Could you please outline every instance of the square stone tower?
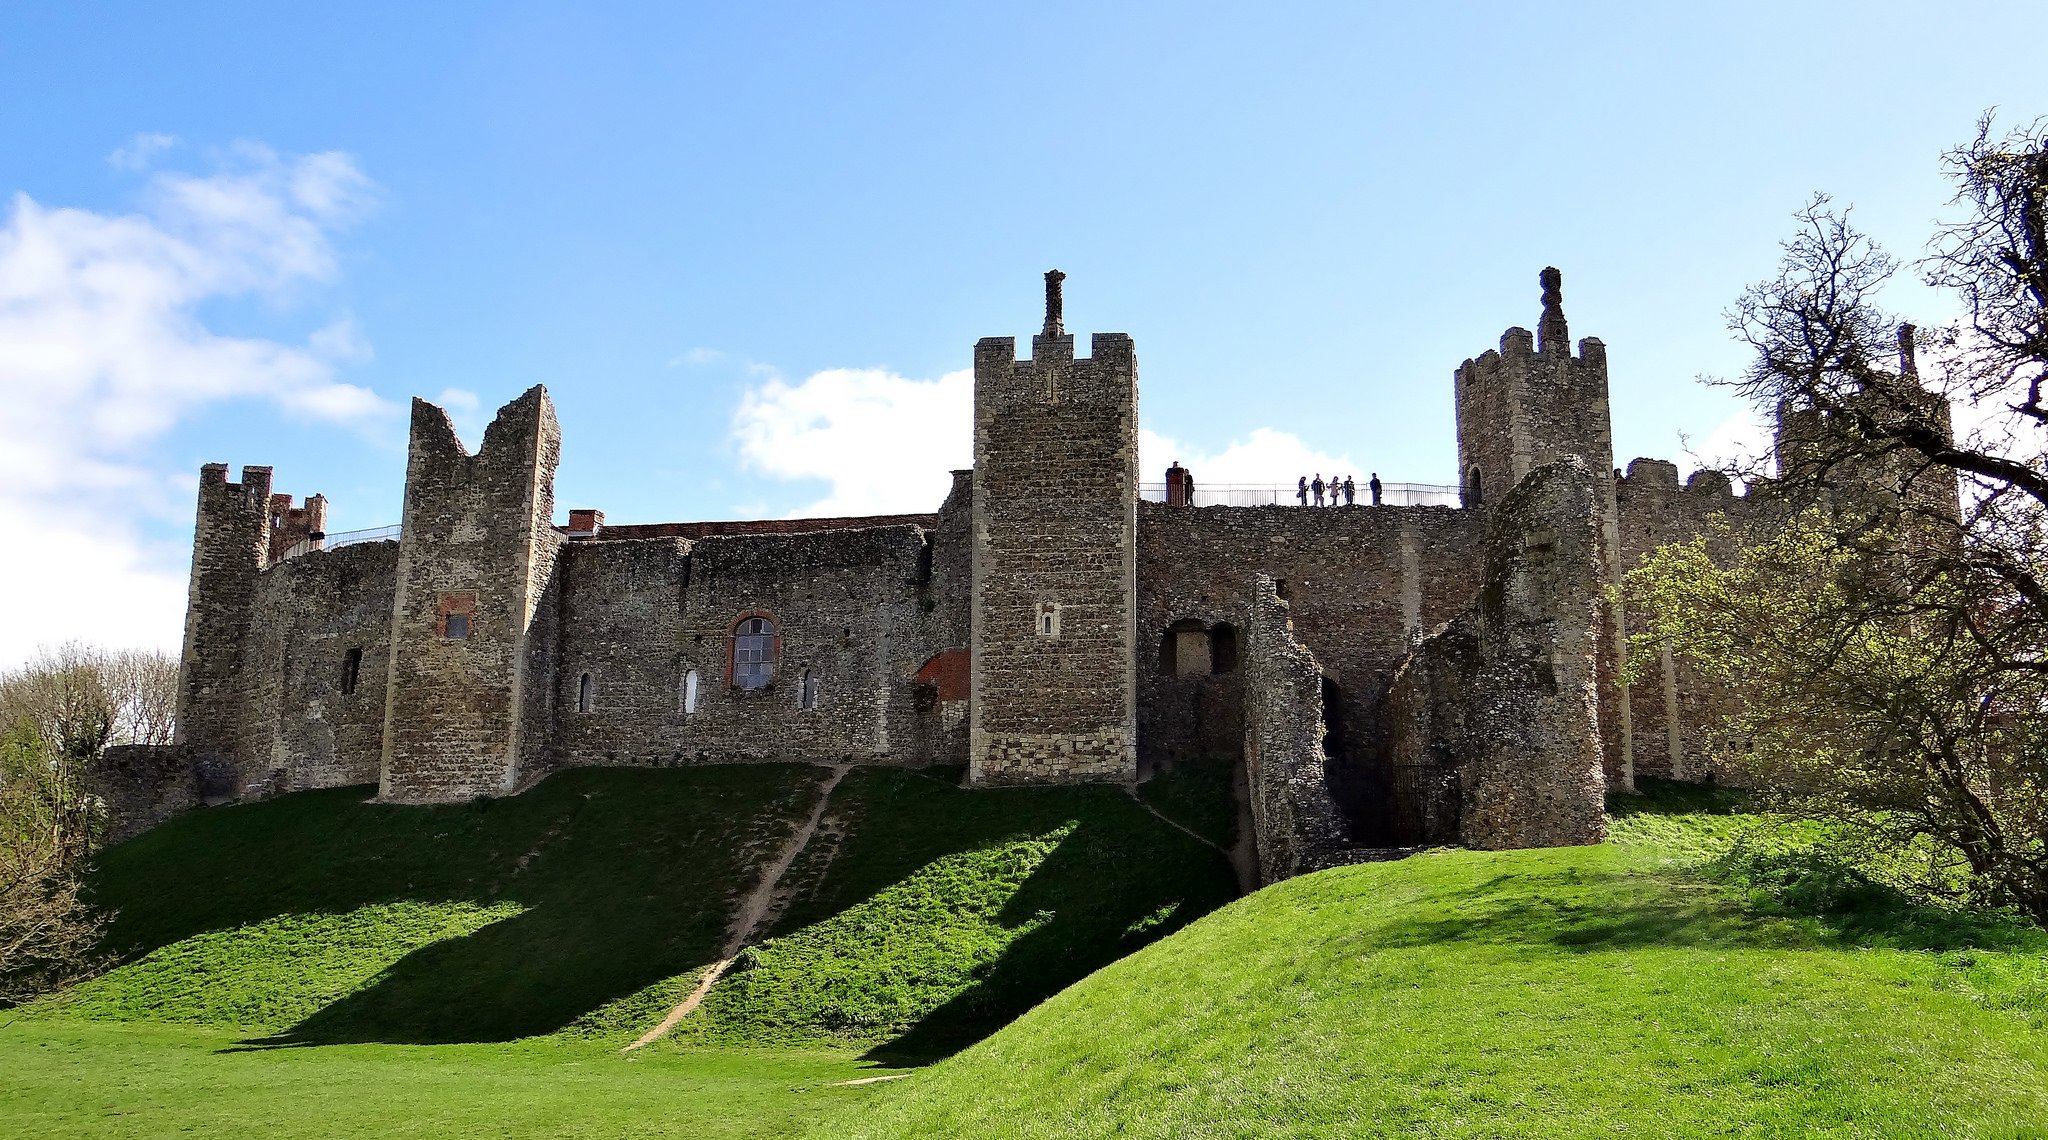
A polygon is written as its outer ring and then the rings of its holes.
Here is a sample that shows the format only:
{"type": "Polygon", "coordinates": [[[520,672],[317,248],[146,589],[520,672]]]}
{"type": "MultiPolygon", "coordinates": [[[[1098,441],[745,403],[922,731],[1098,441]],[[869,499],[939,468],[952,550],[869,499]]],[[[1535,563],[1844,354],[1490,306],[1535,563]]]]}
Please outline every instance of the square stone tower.
{"type": "MultiPolygon", "coordinates": [[[[1605,582],[1620,581],[1619,517],[1613,477],[1613,451],[1607,356],[1602,340],[1583,337],[1574,354],[1561,299],[1561,272],[1547,267],[1539,274],[1542,310],[1537,334],[1515,326],[1504,333],[1499,346],[1461,364],[1454,377],[1461,492],[1467,509],[1483,509],[1500,501],[1532,471],[1574,455],[1597,474],[1598,512],[1602,527],[1601,572],[1605,582]]],[[[1604,763],[1612,778],[1622,787],[1633,788],[1632,712],[1619,678],[1619,664],[1625,658],[1626,628],[1619,608],[1602,603],[1603,636],[1598,662],[1600,714],[1604,763]]]]}
{"type": "Polygon", "coordinates": [[[399,801],[432,802],[506,793],[543,761],[548,740],[554,654],[551,600],[559,594],[553,578],[563,537],[552,527],[553,479],[560,453],[560,433],[546,389],[536,386],[500,410],[474,456],[465,452],[444,410],[415,398],[395,593],[379,797],[399,801]]]}
{"type": "Polygon", "coordinates": [[[1074,340],[1063,328],[1060,272],[1047,273],[1047,319],[1028,360],[1017,360],[1013,338],[985,338],[976,344],[971,631],[972,661],[969,782],[980,784],[1136,779],[1136,628],[1137,373],[1133,343],[1126,334],[1094,334],[1089,357],[1074,357],[1074,340]]]}

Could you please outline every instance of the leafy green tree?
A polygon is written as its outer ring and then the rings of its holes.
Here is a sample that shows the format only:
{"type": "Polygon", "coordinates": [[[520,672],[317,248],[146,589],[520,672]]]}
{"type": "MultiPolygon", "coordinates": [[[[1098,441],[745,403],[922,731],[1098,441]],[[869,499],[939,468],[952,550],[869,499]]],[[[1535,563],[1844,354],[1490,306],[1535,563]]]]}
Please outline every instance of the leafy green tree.
{"type": "Polygon", "coordinates": [[[1717,746],[1750,762],[1757,782],[1789,809],[1836,821],[1871,847],[1931,852],[1918,885],[2048,917],[2048,497],[2048,119],[1998,136],[1987,113],[1972,140],[1942,156],[1955,189],[1951,212],[1912,269],[1954,299],[1960,317],[1920,335],[1879,304],[1884,288],[1902,268],[1824,195],[1807,203],[1776,275],[1745,290],[1728,315],[1731,329],[1756,350],[1753,365],[1730,385],[1782,425],[1776,456],[1732,465],[1771,507],[1762,533],[1711,535],[1657,552],[1627,578],[1622,591],[1635,629],[1631,668],[1639,674],[1664,646],[1728,688],[1734,712],[1717,746]],[[1968,412],[1957,431],[1951,408],[1968,412]]]}
{"type": "Polygon", "coordinates": [[[105,921],[79,898],[79,870],[93,830],[89,804],[71,783],[70,765],[50,748],[31,721],[18,719],[0,733],[0,1007],[15,1004],[59,987],[91,971],[98,963],[98,943],[105,921]]]}
{"type": "Polygon", "coordinates": [[[1669,646],[1733,699],[1709,748],[1746,766],[1756,784],[1785,811],[1834,824],[1835,833],[1877,855],[1919,892],[1981,904],[2017,907],[2048,921],[2048,724],[2037,712],[2048,705],[2048,675],[2007,668],[2002,653],[1972,637],[1956,616],[1981,605],[1983,583],[1972,581],[1960,559],[1902,576],[1899,555],[1872,555],[1887,533],[1864,529],[1856,542],[1844,542],[1837,515],[1815,508],[1783,521],[1766,536],[1713,533],[1659,549],[1626,577],[1623,590],[1633,617],[1629,671],[1636,676],[1656,667],[1660,647],[1669,646]],[[1723,565],[1709,551],[1734,547],[1741,553],[1723,565]],[[1889,858],[1907,850],[1925,854],[1919,861],[1889,858]]]}

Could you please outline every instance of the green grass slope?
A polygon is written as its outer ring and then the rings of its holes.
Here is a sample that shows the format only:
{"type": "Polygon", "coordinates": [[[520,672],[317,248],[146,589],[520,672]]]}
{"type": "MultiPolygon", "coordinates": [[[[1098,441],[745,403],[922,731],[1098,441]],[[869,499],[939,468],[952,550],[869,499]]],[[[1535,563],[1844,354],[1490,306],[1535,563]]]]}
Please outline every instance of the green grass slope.
{"type": "MultiPolygon", "coordinates": [[[[823,770],[797,764],[661,770],[581,770],[559,774],[517,798],[435,807],[367,804],[364,788],[304,793],[257,805],[195,813],[103,854],[91,878],[92,897],[118,914],[108,942],[124,963],[42,1009],[71,1018],[250,1027],[264,1044],[500,1042],[556,1033],[628,1041],[659,1020],[719,951],[735,905],[813,805],[823,770]]],[[[1235,894],[1221,856],[1156,819],[1120,790],[1102,787],[963,791],[950,774],[872,768],[848,774],[828,807],[832,828],[812,843],[784,881],[785,916],[687,1028],[694,1037],[724,1045],[899,1041],[923,1054],[976,1038],[1094,969],[1212,910],[1235,894]]]]}
{"type": "Polygon", "coordinates": [[[1784,905],[1786,880],[1752,883],[1754,898],[1702,877],[1700,863],[1744,825],[1712,796],[1657,811],[1634,810],[1615,821],[1615,842],[1600,847],[1499,853],[1448,852],[1309,875],[1257,893],[1086,979],[971,1049],[895,1085],[816,1136],[1135,1137],[1572,1136],[1619,1133],[1647,1135],[2034,1136],[2048,1134],[2048,954],[2038,933],[1862,905],[1841,890],[1805,893],[1852,905],[1853,915],[1805,916],[1784,905]]]}
{"type": "Polygon", "coordinates": [[[569,1135],[784,1136],[877,1090],[836,1083],[878,1072],[872,1057],[931,1057],[976,1039],[1097,967],[1197,918],[1235,895],[1226,860],[1114,788],[961,790],[955,772],[855,770],[835,790],[824,832],[785,877],[782,920],[673,1041],[626,1056],[618,1048],[658,1021],[720,950],[736,903],[814,805],[824,770],[799,764],[663,770],[578,770],[557,775],[517,798],[431,807],[370,804],[363,788],[295,794],[264,803],[193,813],[99,856],[90,883],[94,900],[118,913],[108,941],[120,964],[57,998],[0,1016],[0,1135],[547,1136],[569,1135]]]}

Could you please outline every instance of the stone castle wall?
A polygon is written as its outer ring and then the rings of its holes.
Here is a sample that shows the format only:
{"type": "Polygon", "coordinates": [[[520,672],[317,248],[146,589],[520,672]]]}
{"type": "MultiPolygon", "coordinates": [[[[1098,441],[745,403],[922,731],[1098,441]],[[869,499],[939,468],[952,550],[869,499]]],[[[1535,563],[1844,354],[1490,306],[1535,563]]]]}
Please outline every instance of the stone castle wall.
{"type": "Polygon", "coordinates": [[[148,819],[192,803],[377,779],[386,799],[440,801],[514,791],[557,766],[786,760],[963,765],[972,784],[1138,779],[1198,754],[1244,761],[1261,857],[1278,878],[1355,850],[1458,841],[1483,846],[1585,842],[1598,835],[1603,788],[1644,775],[1732,776],[1708,767],[1703,742],[1727,709],[1725,695],[1675,663],[1622,692],[1617,683],[1627,616],[1608,608],[1604,589],[1660,544],[1701,534],[1721,518],[1737,529],[1715,555],[1729,558],[1766,511],[1710,474],[1680,485],[1673,465],[1640,459],[1612,477],[1606,351],[1596,338],[1570,344],[1556,271],[1545,271],[1538,331],[1515,329],[1455,373],[1463,507],[1192,507],[1138,501],[1136,360],[1130,337],[1097,334],[1083,358],[1059,324],[1056,274],[1049,281],[1047,326],[1023,361],[1008,337],[975,345],[975,458],[935,513],[854,519],[604,525],[601,511],[579,510],[555,528],[552,480],[561,440],[545,391],[533,389],[501,410],[474,456],[464,451],[441,409],[415,402],[402,539],[282,558],[313,545],[327,503],[272,495],[269,468],[203,471],[177,745],[106,766],[107,798],[148,819]],[[733,687],[729,670],[735,623],[753,616],[775,623],[775,681],[756,692],[733,687]]]}
{"type": "Polygon", "coordinates": [[[654,765],[757,760],[918,763],[939,733],[939,709],[920,699],[915,675],[940,649],[928,535],[916,526],[889,526],[782,535],[574,542],[565,550],[554,751],[558,763],[654,765]],[[729,683],[732,634],[739,620],[766,616],[777,629],[774,677],[766,687],[747,691],[729,683]],[[694,709],[691,705],[690,673],[696,673],[694,709]]]}
{"type": "Polygon", "coordinates": [[[973,647],[969,779],[976,784],[1093,779],[1134,780],[1136,773],[1134,618],[1136,580],[1134,531],[1137,494],[1137,373],[1132,341],[1122,334],[1095,334],[1088,358],[1074,358],[1074,339],[1051,328],[1033,340],[1031,360],[1018,361],[1012,338],[984,338],[975,347],[975,454],[971,636],[973,647]]]}
{"type": "Polygon", "coordinates": [[[1387,742],[1395,763],[1456,768],[1460,790],[1457,838],[1467,846],[1493,849],[1594,843],[1604,837],[1604,781],[1598,718],[1599,601],[1605,585],[1600,486],[1607,478],[1573,456],[1532,472],[1489,514],[1483,584],[1473,609],[1426,641],[1396,675],[1389,697],[1387,742]]]}
{"type": "Polygon", "coordinates": [[[1257,575],[1267,575],[1285,594],[1294,637],[1314,655],[1327,681],[1331,737],[1327,746],[1338,762],[1338,794],[1355,815],[1370,811],[1370,800],[1383,793],[1374,774],[1375,732],[1385,687],[1414,642],[1467,606],[1477,591],[1483,516],[1478,512],[1442,507],[1170,507],[1145,502],[1139,511],[1139,741],[1146,770],[1159,770],[1191,751],[1237,751],[1243,738],[1241,679],[1232,673],[1201,675],[1166,670],[1166,643],[1192,624],[1214,631],[1225,625],[1241,637],[1257,605],[1257,575]]]}
{"type": "Polygon", "coordinates": [[[237,794],[248,797],[302,789],[376,783],[381,760],[390,630],[398,543],[374,542],[302,555],[270,567],[258,578],[244,650],[244,713],[238,733],[249,761],[238,773],[237,794]]]}

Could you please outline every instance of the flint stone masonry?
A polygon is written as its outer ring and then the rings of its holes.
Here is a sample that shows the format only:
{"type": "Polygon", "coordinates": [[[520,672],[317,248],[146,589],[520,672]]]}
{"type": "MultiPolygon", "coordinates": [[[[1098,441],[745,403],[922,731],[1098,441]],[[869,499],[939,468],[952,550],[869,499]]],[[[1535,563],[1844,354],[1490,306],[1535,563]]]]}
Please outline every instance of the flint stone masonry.
{"type": "Polygon", "coordinates": [[[443,410],[415,399],[393,615],[393,631],[379,796],[397,801],[436,801],[506,793],[545,765],[553,689],[551,637],[558,594],[553,578],[562,537],[551,524],[554,471],[560,455],[560,433],[545,390],[536,386],[499,411],[475,456],[465,452],[443,410]],[[475,594],[466,638],[445,637],[440,598],[450,592],[475,594]]]}
{"type": "Polygon", "coordinates": [[[570,765],[775,761],[921,763],[939,726],[937,709],[918,707],[916,673],[931,655],[933,615],[927,533],[915,526],[885,526],[794,534],[572,543],[564,553],[562,624],[555,712],[557,762],[570,765]],[[729,684],[729,661],[735,624],[745,616],[766,617],[776,628],[775,674],[766,688],[747,690],[729,684]],[[689,672],[698,673],[698,706],[684,711],[689,672]],[[803,708],[803,676],[812,675],[815,707],[803,708]],[[579,710],[583,677],[590,677],[591,709],[579,710]]]}
{"type": "Polygon", "coordinates": [[[1137,374],[1133,342],[1122,334],[1095,334],[1087,358],[1075,359],[1073,336],[1035,336],[1030,360],[1018,361],[1011,338],[985,338],[975,346],[975,453],[971,633],[974,648],[968,780],[974,784],[1137,778],[1134,644],[1137,374]],[[1043,632],[1041,606],[1057,606],[1053,636],[1043,632]]]}
{"type": "Polygon", "coordinates": [[[1295,638],[1314,654],[1329,683],[1339,795],[1353,816],[1369,814],[1380,783],[1370,769],[1372,732],[1386,685],[1415,640],[1468,605],[1476,592],[1483,518],[1478,512],[1441,507],[1360,506],[1319,512],[1292,507],[1169,507],[1143,502],[1138,517],[1139,583],[1138,645],[1145,651],[1139,674],[1140,758],[1147,772],[1165,770],[1190,753],[1237,753],[1243,738],[1241,679],[1237,675],[1179,676],[1159,667],[1167,632],[1180,623],[1247,628],[1256,602],[1256,575],[1264,574],[1285,590],[1295,638]]]}
{"type": "Polygon", "coordinates": [[[1462,789],[1458,835],[1467,846],[1492,849],[1596,843],[1604,837],[1605,780],[1600,755],[1598,704],[1599,602],[1603,586],[1600,484],[1606,477],[1571,455],[1530,473],[1489,516],[1485,552],[1485,575],[1476,606],[1425,641],[1396,675],[1389,697],[1386,740],[1395,763],[1457,768],[1462,789]]]}
{"type": "Polygon", "coordinates": [[[1244,670],[1245,719],[1244,752],[1260,884],[1266,885],[1335,863],[1348,846],[1347,829],[1330,787],[1331,759],[1324,749],[1323,671],[1315,656],[1292,635],[1289,604],[1278,596],[1272,576],[1257,574],[1252,585],[1244,670]]]}
{"type": "MultiPolygon", "coordinates": [[[[1439,843],[1494,847],[1596,842],[1606,787],[1645,774],[1737,779],[1707,754],[1728,697],[1674,661],[1621,690],[1624,614],[1606,609],[1604,589],[1660,545],[1731,525],[1711,553],[1726,559],[1778,519],[1715,475],[1679,483],[1675,466],[1645,459],[1613,473],[1605,347],[1591,337],[1571,349],[1558,273],[1543,272],[1537,332],[1513,329],[1454,375],[1463,507],[1192,507],[1184,489],[1202,475],[1177,467],[1173,506],[1138,501],[1136,352],[1129,336],[1098,333],[1082,358],[1064,329],[1060,274],[1047,275],[1047,323],[1023,361],[1010,337],[975,345],[974,459],[933,513],[852,518],[611,524],[593,507],[554,525],[553,476],[562,443],[546,391],[535,387],[502,409],[471,456],[440,409],[416,400],[400,540],[319,551],[326,499],[294,509],[263,467],[201,469],[176,744],[159,750],[113,750],[92,776],[124,836],[194,805],[375,780],[387,800],[438,802],[512,793],[558,767],[784,761],[958,766],[971,784],[1138,780],[1198,756],[1240,764],[1263,879],[1439,843]],[[733,638],[742,621],[767,621],[773,678],[759,689],[732,685],[733,638]]],[[[1783,434],[1794,454],[1832,426],[1787,411],[1783,434]]],[[[1858,472],[1842,503],[1876,497],[1896,471],[1858,472]]]]}

